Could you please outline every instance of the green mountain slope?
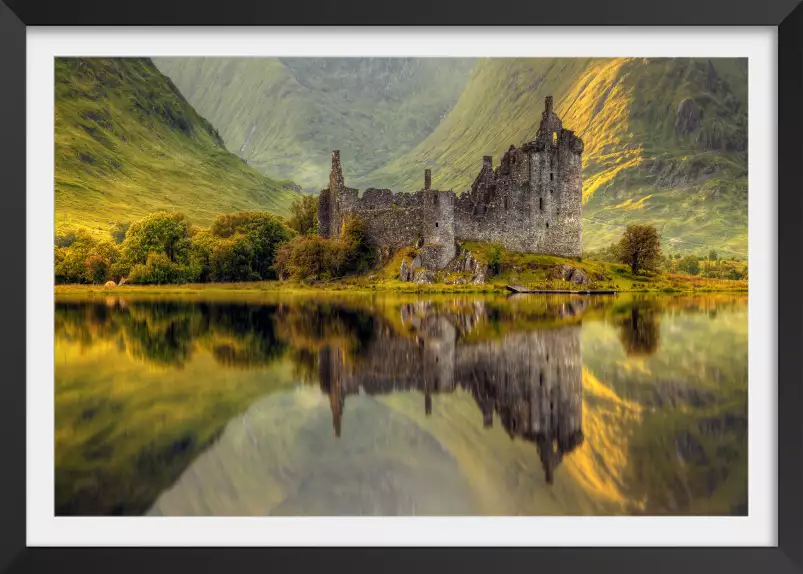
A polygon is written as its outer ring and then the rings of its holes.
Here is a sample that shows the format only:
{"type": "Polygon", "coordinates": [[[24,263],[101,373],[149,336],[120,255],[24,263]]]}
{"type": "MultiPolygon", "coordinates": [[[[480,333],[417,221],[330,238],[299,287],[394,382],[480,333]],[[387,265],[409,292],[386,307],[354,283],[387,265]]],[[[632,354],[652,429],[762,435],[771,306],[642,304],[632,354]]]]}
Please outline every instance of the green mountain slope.
{"type": "Polygon", "coordinates": [[[285,214],[292,200],[298,196],[291,183],[274,181],[252,169],[240,159],[226,150],[217,131],[189,105],[171,82],[147,59],[96,59],[58,58],[55,64],[55,200],[57,225],[70,224],[98,230],[108,229],[114,221],[132,221],[150,212],[164,209],[184,211],[195,223],[207,225],[220,213],[253,209],[285,214]]]}
{"type": "MultiPolygon", "coordinates": [[[[344,170],[348,185],[364,188],[370,186],[412,190],[421,188],[424,167],[433,168],[433,187],[460,190],[467,188],[480,169],[482,155],[493,154],[497,163],[504,150],[534,137],[540,120],[545,95],[554,95],[556,108],[565,126],[584,137],[584,248],[596,249],[619,237],[626,223],[651,222],[658,225],[666,251],[702,253],[713,247],[731,256],[747,256],[747,60],[637,59],[480,59],[457,103],[433,132],[413,149],[365,176],[344,170]]],[[[342,145],[344,167],[353,152],[342,145]]]]}
{"type": "Polygon", "coordinates": [[[422,58],[300,58],[282,59],[252,58],[155,58],[155,64],[172,79],[190,103],[219,130],[228,148],[261,172],[292,179],[308,189],[318,191],[328,180],[331,149],[344,149],[344,168],[353,176],[359,176],[384,165],[394,157],[409,150],[431,133],[458,98],[473,65],[473,60],[422,58]]]}

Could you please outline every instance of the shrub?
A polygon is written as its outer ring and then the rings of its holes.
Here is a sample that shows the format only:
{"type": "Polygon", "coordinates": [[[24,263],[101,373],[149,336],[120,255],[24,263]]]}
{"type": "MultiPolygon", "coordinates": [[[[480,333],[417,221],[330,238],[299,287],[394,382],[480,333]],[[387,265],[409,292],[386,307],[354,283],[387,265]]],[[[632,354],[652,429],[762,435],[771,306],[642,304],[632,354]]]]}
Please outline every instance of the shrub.
{"type": "Polygon", "coordinates": [[[343,276],[350,273],[358,273],[370,269],[376,261],[376,249],[365,233],[363,222],[358,217],[350,217],[344,223],[341,237],[337,239],[325,239],[315,235],[299,236],[279,248],[275,263],[275,269],[283,278],[288,277],[304,281],[315,280],[326,280],[343,276]]]}
{"type": "Polygon", "coordinates": [[[172,262],[166,253],[152,252],[147,257],[145,264],[134,264],[131,268],[129,278],[130,282],[136,284],[176,284],[192,282],[196,279],[197,271],[189,265],[184,265],[172,262]]]}
{"type": "Polygon", "coordinates": [[[501,245],[496,244],[490,245],[489,254],[489,267],[491,271],[492,275],[498,275],[501,271],[502,249],[501,245]]]}
{"type": "Polygon", "coordinates": [[[733,280],[737,280],[742,279],[743,276],[742,273],[735,269],[730,269],[727,274],[727,278],[733,280]]]}
{"type": "Polygon", "coordinates": [[[370,269],[376,262],[377,250],[366,235],[364,222],[359,217],[351,216],[344,221],[340,239],[342,247],[334,247],[334,250],[340,252],[342,259],[342,272],[347,273],[358,273],[370,269]]]}
{"type": "Polygon", "coordinates": [[[302,235],[318,233],[318,196],[305,195],[293,202],[290,208],[292,214],[287,225],[293,230],[302,235]]]}
{"type": "Polygon", "coordinates": [[[277,272],[283,277],[289,277],[303,281],[328,279],[340,276],[344,258],[343,244],[336,240],[325,239],[316,235],[314,236],[300,236],[279,248],[275,264],[277,272]]]}
{"type": "Polygon", "coordinates": [[[80,233],[87,233],[83,230],[79,230],[69,225],[64,225],[57,228],[55,235],[54,242],[57,247],[70,247],[78,238],[80,233]]]}
{"type": "Polygon", "coordinates": [[[681,272],[692,275],[698,275],[700,272],[700,267],[699,262],[697,257],[693,255],[687,255],[680,260],[677,265],[677,269],[681,272]]]}
{"type": "Polygon", "coordinates": [[[119,280],[114,274],[114,268],[120,257],[119,250],[113,242],[106,240],[98,240],[85,230],[79,230],[74,232],[68,246],[55,248],[55,283],[104,283],[110,279],[119,280]]]}

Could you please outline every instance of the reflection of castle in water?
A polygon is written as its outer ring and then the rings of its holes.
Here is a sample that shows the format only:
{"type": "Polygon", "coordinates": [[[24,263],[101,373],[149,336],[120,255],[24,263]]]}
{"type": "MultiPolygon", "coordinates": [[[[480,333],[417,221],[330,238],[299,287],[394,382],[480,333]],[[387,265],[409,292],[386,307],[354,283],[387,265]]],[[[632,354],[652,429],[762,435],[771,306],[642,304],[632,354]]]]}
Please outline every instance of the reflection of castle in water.
{"type": "Polygon", "coordinates": [[[579,324],[505,334],[498,339],[473,343],[464,339],[466,331],[477,318],[471,314],[453,314],[446,316],[428,312],[426,303],[402,306],[402,322],[411,331],[412,337],[397,336],[388,326],[377,322],[374,335],[356,356],[346,355],[341,347],[326,346],[318,354],[318,372],[322,390],[329,395],[335,435],[340,436],[346,395],[361,393],[378,394],[402,390],[418,390],[425,394],[424,408],[427,415],[432,413],[432,394],[452,392],[458,387],[471,393],[480,409],[485,428],[493,425],[495,414],[511,438],[516,436],[537,444],[547,482],[552,483],[554,470],[565,455],[582,443],[582,374],[579,324]]]}

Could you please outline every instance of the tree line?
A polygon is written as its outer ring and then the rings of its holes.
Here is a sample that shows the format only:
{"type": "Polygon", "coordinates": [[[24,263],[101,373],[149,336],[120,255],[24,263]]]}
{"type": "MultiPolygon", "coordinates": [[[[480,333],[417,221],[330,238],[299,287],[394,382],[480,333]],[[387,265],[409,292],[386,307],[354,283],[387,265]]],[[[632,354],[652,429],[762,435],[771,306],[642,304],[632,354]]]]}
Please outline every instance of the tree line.
{"type": "Polygon", "coordinates": [[[706,278],[729,279],[735,280],[748,278],[748,267],[746,261],[721,259],[716,250],[712,249],[707,255],[687,254],[683,256],[677,253],[668,255],[663,254],[657,229],[652,225],[633,224],[628,226],[619,241],[597,252],[589,254],[586,258],[619,263],[629,265],[633,274],[649,272],[656,273],[681,273],[691,275],[699,275],[706,278]]]}
{"type": "Polygon", "coordinates": [[[55,279],[57,284],[74,283],[103,284],[107,282],[141,284],[167,284],[255,281],[290,278],[310,281],[334,278],[362,271],[373,265],[376,251],[365,234],[362,221],[355,217],[345,221],[340,238],[326,239],[317,236],[317,199],[312,196],[305,196],[293,203],[289,220],[263,212],[242,212],[219,215],[208,229],[193,226],[185,214],[162,211],[150,214],[135,222],[114,224],[109,237],[101,237],[82,229],[63,229],[55,236],[55,279]]]}

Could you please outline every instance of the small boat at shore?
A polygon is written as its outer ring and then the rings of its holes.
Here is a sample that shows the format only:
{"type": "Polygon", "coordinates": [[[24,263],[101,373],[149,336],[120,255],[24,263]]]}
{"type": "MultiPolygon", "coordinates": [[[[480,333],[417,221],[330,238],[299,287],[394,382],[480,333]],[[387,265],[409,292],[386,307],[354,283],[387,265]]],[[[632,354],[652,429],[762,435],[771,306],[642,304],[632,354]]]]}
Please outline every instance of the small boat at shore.
{"type": "Polygon", "coordinates": [[[506,285],[506,289],[514,293],[529,294],[581,294],[585,295],[594,294],[616,294],[616,290],[579,290],[575,291],[571,290],[545,289],[533,289],[518,285],[506,285]]]}

